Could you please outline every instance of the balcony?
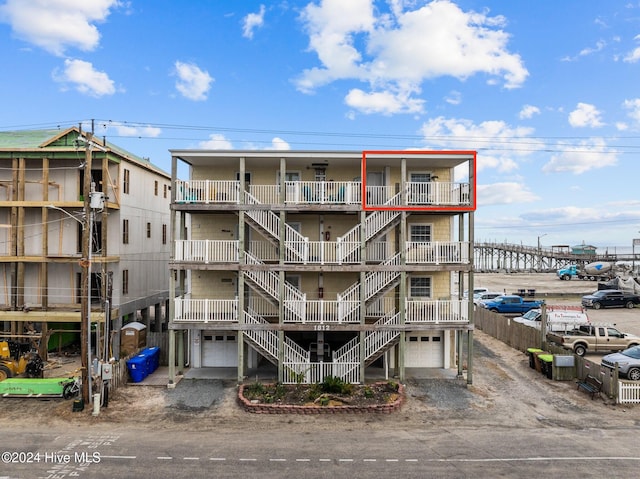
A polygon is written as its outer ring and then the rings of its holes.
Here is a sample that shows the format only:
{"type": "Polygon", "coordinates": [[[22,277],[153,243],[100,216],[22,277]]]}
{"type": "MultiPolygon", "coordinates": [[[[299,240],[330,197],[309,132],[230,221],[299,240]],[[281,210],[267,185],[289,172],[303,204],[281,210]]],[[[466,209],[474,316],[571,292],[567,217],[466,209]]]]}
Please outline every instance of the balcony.
{"type": "Polygon", "coordinates": [[[469,264],[469,242],[407,242],[406,249],[406,264],[439,264],[443,263],[464,264],[469,264]]]}
{"type": "MultiPolygon", "coordinates": [[[[285,194],[284,203],[288,205],[360,205],[362,201],[362,186],[360,181],[286,181],[285,186],[285,194]]],[[[401,198],[393,202],[393,206],[420,206],[424,205],[443,206],[471,206],[470,187],[469,183],[441,182],[406,182],[406,203],[403,204],[401,198]]],[[[243,202],[239,181],[221,180],[195,180],[185,181],[177,180],[176,185],[176,203],[211,204],[239,204],[243,202]]],[[[368,207],[389,206],[392,199],[398,193],[397,186],[366,186],[366,201],[368,207]]],[[[261,204],[281,204],[280,186],[276,184],[266,185],[258,185],[250,184],[247,191],[261,204]]]]}
{"type": "Polygon", "coordinates": [[[407,298],[406,307],[406,323],[424,323],[439,324],[462,323],[469,323],[469,318],[468,314],[469,308],[469,300],[443,300],[417,299],[407,298]]]}
{"type": "MultiPolygon", "coordinates": [[[[308,241],[286,241],[285,262],[290,264],[329,265],[357,264],[361,262],[360,242],[336,241],[308,241]]],[[[213,263],[237,263],[239,259],[239,242],[235,240],[175,240],[174,260],[180,262],[189,262],[206,264],[213,263]]],[[[406,264],[469,264],[468,242],[408,242],[406,249],[406,264]]],[[[251,241],[249,245],[249,253],[264,262],[279,262],[278,248],[267,241],[251,241]]],[[[386,241],[367,244],[367,261],[372,262],[379,262],[388,258],[390,254],[386,241]]]]}
{"type": "Polygon", "coordinates": [[[236,240],[175,240],[174,260],[180,262],[191,262],[208,264],[209,263],[221,263],[238,262],[239,258],[239,242],[236,240]]]}
{"type": "Polygon", "coordinates": [[[194,322],[198,323],[233,322],[238,322],[238,299],[181,299],[177,298],[174,302],[175,306],[175,315],[174,322],[194,322]]]}
{"type": "Polygon", "coordinates": [[[361,204],[361,183],[352,181],[292,181],[290,182],[285,182],[285,203],[290,204],[361,204]]]}
{"type": "Polygon", "coordinates": [[[407,192],[407,205],[432,205],[455,206],[470,206],[469,184],[464,183],[438,182],[433,181],[431,182],[406,182],[407,192]]]}
{"type": "Polygon", "coordinates": [[[186,181],[176,180],[176,203],[199,203],[203,204],[220,203],[240,203],[241,196],[240,193],[240,181],[211,180],[194,180],[186,181]]]}

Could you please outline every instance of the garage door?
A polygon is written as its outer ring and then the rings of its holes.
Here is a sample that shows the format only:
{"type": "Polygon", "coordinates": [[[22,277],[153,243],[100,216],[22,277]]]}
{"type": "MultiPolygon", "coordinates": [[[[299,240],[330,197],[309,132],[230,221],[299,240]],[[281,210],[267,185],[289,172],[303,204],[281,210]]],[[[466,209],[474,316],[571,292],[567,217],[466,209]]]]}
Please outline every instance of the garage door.
{"type": "Polygon", "coordinates": [[[202,367],[237,367],[238,363],[237,356],[237,334],[226,332],[203,332],[202,353],[202,367]]]}
{"type": "Polygon", "coordinates": [[[444,345],[443,332],[408,332],[406,335],[405,367],[440,368],[444,367],[444,345]]]}

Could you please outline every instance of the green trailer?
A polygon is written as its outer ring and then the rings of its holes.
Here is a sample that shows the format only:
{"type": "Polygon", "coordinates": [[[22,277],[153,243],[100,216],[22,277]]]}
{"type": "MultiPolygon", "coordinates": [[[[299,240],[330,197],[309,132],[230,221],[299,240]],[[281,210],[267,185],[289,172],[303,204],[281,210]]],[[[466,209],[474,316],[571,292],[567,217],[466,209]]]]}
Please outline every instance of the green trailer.
{"type": "Polygon", "coordinates": [[[74,380],[67,377],[65,378],[10,378],[0,381],[0,396],[5,397],[63,397],[63,390],[65,385],[74,380]]]}

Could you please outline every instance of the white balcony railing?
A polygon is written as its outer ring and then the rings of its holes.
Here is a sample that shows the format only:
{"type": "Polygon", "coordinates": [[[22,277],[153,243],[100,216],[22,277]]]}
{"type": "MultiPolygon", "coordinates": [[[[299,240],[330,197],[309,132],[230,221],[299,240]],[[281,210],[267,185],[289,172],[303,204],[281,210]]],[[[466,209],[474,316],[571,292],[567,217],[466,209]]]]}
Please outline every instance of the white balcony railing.
{"type": "Polygon", "coordinates": [[[424,300],[407,298],[406,307],[406,323],[432,323],[436,324],[447,323],[468,323],[469,319],[468,315],[469,307],[469,300],[424,300]]]}
{"type": "Polygon", "coordinates": [[[174,322],[199,322],[201,323],[238,321],[238,299],[182,299],[178,298],[174,300],[175,310],[174,322]]]}
{"type": "Polygon", "coordinates": [[[285,300],[285,315],[284,322],[321,323],[352,323],[359,322],[358,306],[359,302],[351,302],[331,300],[285,300]],[[352,312],[352,314],[344,314],[347,310],[352,312]]]}
{"type": "Polygon", "coordinates": [[[188,181],[176,180],[176,203],[240,203],[240,186],[239,181],[213,180],[190,180],[188,181]]]}
{"type": "Polygon", "coordinates": [[[320,383],[327,377],[331,376],[340,378],[344,381],[353,384],[360,383],[360,372],[359,363],[337,362],[284,362],[283,383],[288,384],[297,384],[301,383],[312,384],[320,383]]]}
{"type": "Polygon", "coordinates": [[[437,182],[407,182],[407,204],[412,205],[470,205],[469,185],[465,183],[437,182]]]}
{"type": "Polygon", "coordinates": [[[266,204],[280,204],[280,190],[279,185],[255,185],[251,184],[249,187],[249,192],[259,203],[266,204]]]}
{"type": "Polygon", "coordinates": [[[437,242],[408,242],[406,246],[406,262],[410,264],[431,264],[450,263],[465,264],[469,263],[468,242],[437,242]]]}
{"type": "Polygon", "coordinates": [[[237,240],[175,240],[174,261],[206,263],[237,262],[239,257],[239,244],[237,240]]]}
{"type": "Polygon", "coordinates": [[[287,181],[285,184],[285,202],[291,204],[359,204],[361,201],[361,183],[352,181],[287,181]]]}
{"type": "Polygon", "coordinates": [[[392,197],[396,194],[394,186],[366,186],[366,196],[367,206],[389,206],[389,202],[392,197]]]}

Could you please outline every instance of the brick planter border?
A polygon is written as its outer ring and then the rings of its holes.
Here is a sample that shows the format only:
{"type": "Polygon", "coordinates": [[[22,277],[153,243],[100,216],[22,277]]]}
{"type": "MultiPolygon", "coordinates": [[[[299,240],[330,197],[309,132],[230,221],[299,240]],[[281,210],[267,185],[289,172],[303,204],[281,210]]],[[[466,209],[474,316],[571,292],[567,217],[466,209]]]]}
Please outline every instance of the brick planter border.
{"type": "Polygon", "coordinates": [[[307,415],[330,414],[365,414],[369,413],[382,414],[389,414],[400,409],[404,401],[404,388],[402,384],[398,384],[398,398],[393,402],[386,404],[378,404],[362,406],[347,405],[335,406],[305,405],[272,404],[260,403],[253,403],[244,396],[244,391],[245,385],[239,385],[238,401],[245,411],[257,414],[292,414],[307,415]]]}

